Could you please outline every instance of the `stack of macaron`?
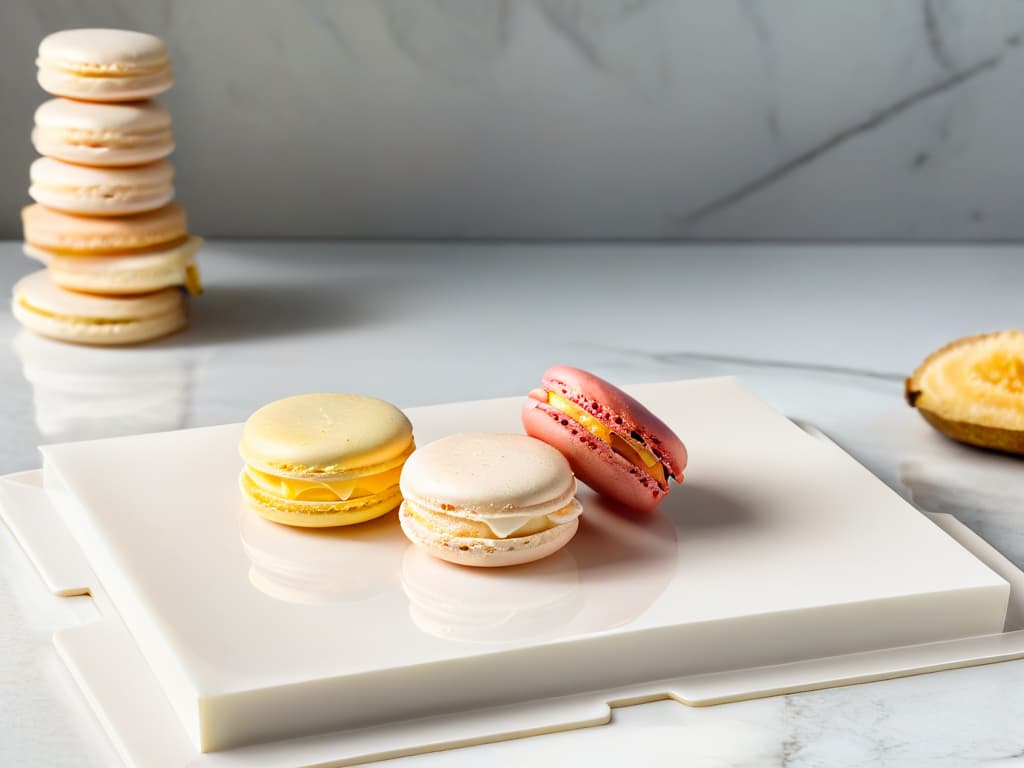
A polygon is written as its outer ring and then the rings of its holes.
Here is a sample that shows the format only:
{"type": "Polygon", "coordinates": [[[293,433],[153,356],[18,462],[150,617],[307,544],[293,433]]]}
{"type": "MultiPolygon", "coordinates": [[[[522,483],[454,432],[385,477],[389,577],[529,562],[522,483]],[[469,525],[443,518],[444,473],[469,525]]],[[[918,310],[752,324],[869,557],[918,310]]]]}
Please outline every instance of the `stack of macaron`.
{"type": "Polygon", "coordinates": [[[174,149],[169,113],[152,98],[172,87],[173,76],[166,47],[160,38],[140,32],[108,29],[74,29],[51,34],[40,43],[37,62],[39,84],[54,97],[36,110],[32,142],[42,156],[31,165],[29,194],[35,202],[22,211],[26,254],[48,268],[29,275],[14,286],[13,313],[29,330],[64,341],[105,345],[139,343],[181,330],[188,321],[182,287],[195,296],[202,291],[194,258],[202,240],[188,234],[185,210],[174,202],[174,169],[166,158],[174,149]]]}
{"type": "Polygon", "coordinates": [[[651,513],[670,492],[669,481],[682,482],[688,454],[678,435],[640,402],[605,380],[579,369],[556,365],[544,374],[541,387],[529,393],[521,413],[526,435],[503,433],[457,433],[415,449],[411,422],[394,406],[373,398],[342,394],[302,395],[270,403],[253,414],[245,424],[239,449],[245,464],[240,477],[241,492],[249,507],[273,522],[306,527],[341,526],[378,518],[398,508],[401,527],[408,539],[434,557],[461,565],[493,567],[526,564],[558,552],[575,536],[583,509],[577,498],[577,478],[622,507],[641,513],[651,513]]]}

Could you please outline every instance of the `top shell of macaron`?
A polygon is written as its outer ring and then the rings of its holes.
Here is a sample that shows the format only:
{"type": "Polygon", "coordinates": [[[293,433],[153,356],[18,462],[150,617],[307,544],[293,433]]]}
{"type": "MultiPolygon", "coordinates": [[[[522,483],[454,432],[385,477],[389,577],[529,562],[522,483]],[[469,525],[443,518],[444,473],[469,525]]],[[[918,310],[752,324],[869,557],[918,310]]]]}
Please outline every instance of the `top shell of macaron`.
{"type": "Polygon", "coordinates": [[[558,450],[537,439],[525,435],[496,433],[463,433],[442,438],[419,448],[407,461],[400,478],[403,496],[432,508],[476,517],[534,515],[549,514],[567,506],[576,494],[576,482],[568,462],[558,450]]]}
{"type": "Polygon", "coordinates": [[[412,426],[405,414],[395,406],[377,398],[341,393],[316,393],[289,397],[269,403],[252,414],[245,423],[239,451],[246,463],[258,470],[274,474],[301,478],[328,479],[381,471],[401,465],[413,447],[412,426]]]}
{"type": "Polygon", "coordinates": [[[165,43],[158,36],[136,31],[100,28],[85,28],[59,31],[47,36],[39,45],[37,65],[85,75],[106,76],[128,76],[159,71],[169,66],[170,61],[165,43]]]}
{"type": "Polygon", "coordinates": [[[170,131],[172,124],[171,117],[167,109],[157,102],[149,101],[118,103],[106,103],[86,102],[63,98],[53,98],[40,105],[33,116],[37,127],[82,130],[88,131],[125,133],[170,131]]]}
{"type": "Polygon", "coordinates": [[[673,477],[680,478],[687,463],[687,451],[683,442],[673,430],[639,401],[611,383],[589,372],[568,366],[556,365],[546,371],[542,377],[544,390],[557,392],[584,409],[614,431],[640,437],[656,456],[670,471],[673,477]]]}

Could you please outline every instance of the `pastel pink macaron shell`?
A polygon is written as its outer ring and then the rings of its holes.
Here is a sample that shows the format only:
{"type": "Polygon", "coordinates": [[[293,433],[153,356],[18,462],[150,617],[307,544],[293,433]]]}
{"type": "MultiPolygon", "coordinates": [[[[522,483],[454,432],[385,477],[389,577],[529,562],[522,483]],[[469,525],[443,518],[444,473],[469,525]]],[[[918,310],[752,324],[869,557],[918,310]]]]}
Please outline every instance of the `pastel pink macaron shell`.
{"type": "Polygon", "coordinates": [[[523,407],[521,416],[523,425],[528,434],[553,446],[565,456],[577,477],[599,493],[638,511],[647,512],[656,508],[667,493],[648,475],[641,472],[626,459],[613,451],[609,445],[547,404],[529,397],[523,407]]]}
{"type": "Polygon", "coordinates": [[[633,397],[606,381],[585,371],[565,366],[554,366],[542,376],[543,388],[531,392],[522,409],[522,422],[527,433],[552,445],[565,455],[578,478],[600,493],[638,511],[652,511],[669,492],[669,487],[613,450],[610,445],[547,403],[547,392],[557,392],[619,434],[638,433],[656,454],[677,481],[681,483],[688,454],[682,440],[660,419],[633,397]]]}

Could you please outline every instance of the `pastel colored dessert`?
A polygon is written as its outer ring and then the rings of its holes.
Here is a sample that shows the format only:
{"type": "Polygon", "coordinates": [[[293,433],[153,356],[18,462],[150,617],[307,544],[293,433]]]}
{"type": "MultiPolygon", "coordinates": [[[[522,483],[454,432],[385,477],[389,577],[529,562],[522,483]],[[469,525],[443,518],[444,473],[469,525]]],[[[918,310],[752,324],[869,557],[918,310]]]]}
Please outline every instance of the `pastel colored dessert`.
{"type": "Polygon", "coordinates": [[[170,89],[174,80],[167,48],[161,38],[141,32],[115,29],[71,29],[49,34],[40,44],[37,57],[38,81],[43,89],[52,94],[87,101],[115,102],[146,99],[170,89]]]}
{"type": "Polygon", "coordinates": [[[187,236],[185,210],[175,202],[152,211],[122,217],[91,217],[65,213],[37,204],[30,205],[21,210],[25,241],[31,247],[57,255],[86,256],[117,255],[158,251],[184,242],[187,236]]]}
{"type": "Polygon", "coordinates": [[[53,281],[62,288],[88,293],[112,295],[129,295],[150,292],[173,286],[183,286],[192,295],[200,295],[203,291],[199,270],[194,258],[203,241],[200,237],[188,236],[185,241],[164,250],[125,256],[109,255],[96,257],[55,254],[26,244],[23,249],[27,255],[38,260],[48,267],[53,281]]]}
{"type": "Polygon", "coordinates": [[[541,388],[531,391],[522,409],[522,422],[527,433],[557,448],[568,460],[578,478],[600,493],[636,511],[645,512],[653,510],[670,491],[669,479],[682,483],[688,454],[682,440],[662,421],[637,400],[608,382],[586,371],[565,366],[554,366],[543,375],[541,388]]]}
{"type": "Polygon", "coordinates": [[[303,527],[322,527],[348,525],[367,521],[390,512],[400,505],[399,477],[406,460],[415,448],[411,423],[398,408],[382,400],[353,394],[305,394],[278,400],[260,408],[245,423],[239,451],[245,463],[239,482],[244,499],[255,511],[274,522],[303,527]]]}
{"type": "Polygon", "coordinates": [[[931,354],[905,382],[905,399],[933,427],[948,437],[966,444],[1024,456],[1024,330],[1009,330],[964,338],[954,341],[931,354]]]}
{"type": "Polygon", "coordinates": [[[437,558],[461,565],[492,567],[524,564],[550,555],[565,546],[577,532],[581,506],[575,497],[577,486],[567,461],[559,452],[542,442],[523,435],[480,433],[451,435],[422,447],[410,457],[401,476],[401,488],[404,499],[399,516],[405,536],[437,558]]]}
{"type": "Polygon", "coordinates": [[[83,294],[65,290],[55,285],[47,271],[43,270],[22,278],[13,288],[12,312],[22,325],[34,332],[57,340],[81,344],[112,345],[141,343],[171,334],[185,327],[187,320],[185,301],[180,291],[172,288],[140,296],[118,298],[83,294]]]}
{"type": "Polygon", "coordinates": [[[31,185],[28,193],[35,201],[48,207],[72,214],[99,216],[126,215],[154,210],[171,202],[174,196],[174,168],[169,162],[162,161],[140,166],[106,168],[77,165],[43,156],[34,161],[30,168],[31,185]]]}
{"type": "Polygon", "coordinates": [[[166,157],[174,150],[171,117],[167,110],[157,102],[147,101],[116,104],[91,103],[55,98],[42,104],[35,112],[32,142],[39,153],[59,160],[93,166],[129,166],[150,163],[166,157]]]}

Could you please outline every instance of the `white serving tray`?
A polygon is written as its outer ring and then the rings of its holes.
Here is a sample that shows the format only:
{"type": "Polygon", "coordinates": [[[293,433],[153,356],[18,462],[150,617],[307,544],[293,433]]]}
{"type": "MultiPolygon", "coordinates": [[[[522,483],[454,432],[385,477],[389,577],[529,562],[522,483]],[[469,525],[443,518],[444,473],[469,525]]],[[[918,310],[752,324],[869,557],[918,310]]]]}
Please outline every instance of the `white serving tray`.
{"type": "MultiPolygon", "coordinates": [[[[51,521],[53,501],[92,568],[77,571],[101,602],[102,622],[59,632],[54,640],[129,764],[175,766],[344,764],[608,721],[610,706],[667,697],[695,705],[903,675],[1024,656],[1024,633],[1019,630],[1023,574],[950,517],[925,518],[835,446],[813,438],[728,378],[629,387],[682,435],[692,453],[686,480],[650,519],[624,516],[584,490],[585,517],[577,538],[560,555],[524,568],[482,572],[433,561],[407,544],[392,518],[346,530],[310,533],[269,524],[243,508],[236,489],[238,425],[44,447],[47,496],[32,488],[34,474],[5,481],[4,515],[45,573],[47,541],[23,519],[34,515],[51,521]]],[[[518,431],[520,398],[409,410],[419,443],[462,430],[518,431]]],[[[68,563],[67,545],[53,551],[68,563]]]]}

